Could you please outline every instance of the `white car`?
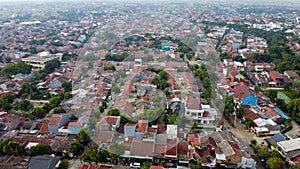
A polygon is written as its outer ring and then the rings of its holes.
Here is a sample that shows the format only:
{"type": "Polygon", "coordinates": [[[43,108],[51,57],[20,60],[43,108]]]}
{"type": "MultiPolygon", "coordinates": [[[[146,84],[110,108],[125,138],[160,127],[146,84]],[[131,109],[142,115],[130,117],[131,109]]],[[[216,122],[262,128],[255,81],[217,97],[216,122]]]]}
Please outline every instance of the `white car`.
{"type": "Polygon", "coordinates": [[[140,163],[139,163],[133,162],[135,163],[130,163],[130,168],[140,168],[140,163]]]}

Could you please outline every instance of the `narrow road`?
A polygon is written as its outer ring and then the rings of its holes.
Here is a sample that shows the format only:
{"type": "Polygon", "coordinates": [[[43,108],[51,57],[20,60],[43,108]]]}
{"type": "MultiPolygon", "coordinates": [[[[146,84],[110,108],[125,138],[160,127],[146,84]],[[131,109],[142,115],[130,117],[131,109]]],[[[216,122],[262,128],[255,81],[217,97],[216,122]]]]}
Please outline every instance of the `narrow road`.
{"type": "Polygon", "coordinates": [[[236,126],[236,128],[233,128],[225,119],[224,122],[224,127],[228,130],[232,132],[233,134],[237,139],[239,141],[245,146],[247,147],[246,150],[247,152],[251,154],[254,159],[257,163],[257,169],[265,169],[265,165],[263,164],[259,158],[253,151],[249,145],[250,145],[250,141],[253,139],[256,139],[258,143],[259,144],[263,139],[264,138],[259,138],[255,135],[246,130],[243,126],[239,121],[237,121],[236,126]]]}

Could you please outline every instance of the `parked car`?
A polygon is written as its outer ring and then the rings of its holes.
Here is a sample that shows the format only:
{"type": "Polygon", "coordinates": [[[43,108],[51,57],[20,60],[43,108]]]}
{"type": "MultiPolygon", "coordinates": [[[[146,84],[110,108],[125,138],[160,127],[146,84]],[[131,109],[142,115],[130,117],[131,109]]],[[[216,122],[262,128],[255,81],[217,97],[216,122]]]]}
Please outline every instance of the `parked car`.
{"type": "Polygon", "coordinates": [[[130,163],[130,168],[140,168],[140,163],[135,162],[131,162],[133,163],[130,163]]]}

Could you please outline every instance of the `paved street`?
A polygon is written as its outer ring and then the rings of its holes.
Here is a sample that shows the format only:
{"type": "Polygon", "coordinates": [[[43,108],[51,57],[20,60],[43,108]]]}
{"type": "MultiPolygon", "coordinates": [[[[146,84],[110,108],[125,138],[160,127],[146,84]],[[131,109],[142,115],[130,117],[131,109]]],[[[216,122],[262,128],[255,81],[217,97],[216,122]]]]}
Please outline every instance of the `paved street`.
{"type": "Polygon", "coordinates": [[[242,150],[243,148],[248,152],[252,155],[252,156],[257,162],[257,168],[260,169],[265,169],[265,165],[264,165],[253,151],[249,145],[250,145],[250,141],[253,139],[255,139],[257,140],[257,144],[260,144],[265,138],[258,137],[254,134],[245,129],[241,123],[239,122],[237,122],[237,126],[238,127],[234,128],[225,120],[224,121],[224,128],[225,128],[233,133],[233,134],[237,139],[240,142],[244,145],[244,147],[240,147],[242,150]]]}

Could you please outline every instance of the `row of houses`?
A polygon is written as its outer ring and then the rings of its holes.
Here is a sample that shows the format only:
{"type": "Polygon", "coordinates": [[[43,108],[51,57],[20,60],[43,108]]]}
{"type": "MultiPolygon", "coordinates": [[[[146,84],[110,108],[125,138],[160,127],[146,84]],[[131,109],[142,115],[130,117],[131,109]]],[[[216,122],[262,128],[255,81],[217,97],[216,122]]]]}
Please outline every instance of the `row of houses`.
{"type": "Polygon", "coordinates": [[[241,150],[231,134],[221,131],[216,131],[211,134],[200,133],[196,133],[192,131],[186,132],[176,125],[167,125],[165,130],[163,126],[157,125],[147,126],[149,125],[147,120],[140,120],[136,123],[120,124],[120,116],[105,116],[99,123],[99,133],[104,132],[112,132],[114,133],[119,132],[124,138],[120,140],[113,134],[111,139],[104,140],[103,138],[99,139],[99,149],[104,148],[111,143],[117,141],[121,142],[125,147],[125,153],[120,155],[119,162],[130,160],[143,162],[144,161],[151,160],[154,165],[161,165],[167,163],[170,165],[179,165],[186,166],[196,164],[199,157],[203,160],[202,165],[204,167],[214,167],[218,164],[229,166],[238,166],[240,167],[246,163],[245,161],[251,161],[251,165],[250,168],[256,168],[256,162],[245,152],[241,150]]]}

